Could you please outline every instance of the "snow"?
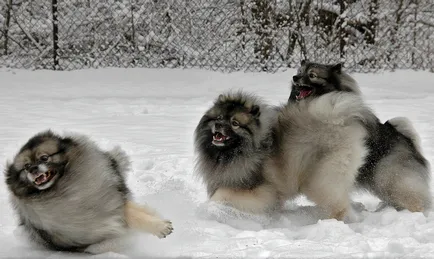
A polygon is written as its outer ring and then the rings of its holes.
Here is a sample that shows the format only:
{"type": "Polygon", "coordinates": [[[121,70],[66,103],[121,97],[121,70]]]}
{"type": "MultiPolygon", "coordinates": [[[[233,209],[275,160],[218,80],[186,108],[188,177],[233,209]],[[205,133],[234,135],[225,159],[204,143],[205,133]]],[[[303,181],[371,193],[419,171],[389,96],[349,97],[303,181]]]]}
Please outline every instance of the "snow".
{"type": "MultiPolygon", "coordinates": [[[[360,220],[350,223],[326,219],[313,204],[302,197],[287,203],[284,213],[271,217],[247,215],[217,204],[207,204],[204,186],[193,172],[193,131],[203,113],[211,104],[213,99],[225,89],[241,88],[259,94],[272,104],[285,103],[289,94],[289,80],[295,70],[282,71],[274,74],[237,72],[228,74],[199,70],[141,69],[110,69],[59,72],[49,71],[1,70],[0,120],[1,158],[4,162],[0,166],[3,172],[6,159],[11,159],[23,143],[35,133],[50,128],[60,133],[72,131],[88,134],[105,149],[120,144],[132,158],[134,168],[127,179],[136,201],[150,205],[166,218],[172,220],[175,229],[173,234],[162,240],[146,234],[136,234],[126,239],[131,246],[118,253],[105,253],[95,258],[162,257],[203,257],[260,258],[271,257],[300,258],[373,258],[411,257],[428,258],[434,255],[434,212],[426,216],[421,213],[399,212],[389,207],[380,212],[373,212],[380,200],[366,193],[355,193],[353,205],[360,220]]],[[[353,74],[360,84],[367,101],[383,121],[396,116],[407,116],[421,136],[423,151],[433,165],[434,155],[434,108],[434,74],[420,71],[398,71],[375,74],[353,74]]],[[[7,191],[2,174],[0,184],[0,257],[19,258],[23,257],[74,258],[89,256],[48,251],[34,246],[22,236],[7,198],[7,191]]]]}

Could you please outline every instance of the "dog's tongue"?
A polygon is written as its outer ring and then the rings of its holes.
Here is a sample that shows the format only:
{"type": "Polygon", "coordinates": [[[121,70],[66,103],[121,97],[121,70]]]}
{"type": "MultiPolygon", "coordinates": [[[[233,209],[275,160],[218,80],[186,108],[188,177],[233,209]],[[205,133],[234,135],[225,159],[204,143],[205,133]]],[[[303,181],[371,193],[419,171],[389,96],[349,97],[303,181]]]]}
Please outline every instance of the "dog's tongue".
{"type": "Polygon", "coordinates": [[[223,141],[225,137],[223,134],[219,133],[217,133],[214,137],[215,140],[219,141],[223,141]]]}
{"type": "Polygon", "coordinates": [[[310,90],[300,90],[298,97],[297,95],[298,99],[302,99],[308,96],[312,91],[310,90]]]}
{"type": "Polygon", "coordinates": [[[43,174],[42,174],[35,179],[35,183],[38,185],[47,181],[47,177],[45,173],[43,174]]]}

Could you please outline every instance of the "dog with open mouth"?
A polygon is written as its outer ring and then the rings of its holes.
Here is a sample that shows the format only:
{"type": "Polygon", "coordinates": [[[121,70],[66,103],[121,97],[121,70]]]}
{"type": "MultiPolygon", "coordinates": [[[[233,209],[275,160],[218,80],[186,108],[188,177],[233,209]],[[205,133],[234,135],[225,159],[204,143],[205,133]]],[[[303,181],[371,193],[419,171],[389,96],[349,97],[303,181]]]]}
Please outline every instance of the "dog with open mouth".
{"type": "Polygon", "coordinates": [[[6,183],[10,192],[11,203],[18,215],[19,224],[23,226],[30,238],[49,249],[63,251],[86,252],[95,254],[118,250],[113,245],[131,230],[136,230],[148,232],[162,238],[170,234],[173,230],[171,222],[160,218],[152,209],[139,205],[132,201],[130,191],[125,182],[126,174],[130,167],[130,160],[124,151],[118,147],[108,151],[103,151],[93,142],[85,136],[76,134],[61,136],[50,131],[44,131],[33,136],[22,147],[14,158],[12,163],[8,163],[5,174],[6,183]]]}
{"type": "Polygon", "coordinates": [[[276,119],[276,113],[273,107],[267,105],[258,97],[241,91],[235,92],[230,91],[220,95],[215,101],[212,107],[205,112],[195,130],[195,148],[197,156],[196,165],[196,171],[201,177],[206,185],[209,199],[215,201],[231,205],[239,209],[250,212],[262,212],[274,209],[277,204],[274,187],[266,183],[263,168],[263,162],[270,154],[273,140],[272,129],[276,119]]]}
{"type": "Polygon", "coordinates": [[[315,98],[334,91],[350,92],[353,93],[360,94],[360,91],[355,80],[342,70],[342,64],[338,63],[337,64],[327,65],[309,62],[305,60],[303,60],[297,74],[293,76],[293,80],[290,97],[289,97],[288,101],[301,100],[310,97],[315,98]]]}
{"type": "MultiPolygon", "coordinates": [[[[379,205],[379,210],[386,205],[392,206],[398,210],[407,209],[413,212],[427,212],[431,207],[431,192],[429,184],[431,175],[429,162],[423,155],[418,134],[409,120],[403,117],[393,118],[383,123],[372,113],[364,113],[367,117],[375,119],[364,120],[368,134],[364,142],[367,153],[366,159],[359,169],[356,181],[357,187],[367,190],[379,197],[384,203],[379,205]]],[[[295,105],[306,100],[314,100],[331,93],[352,93],[362,95],[356,82],[350,75],[343,71],[341,64],[321,64],[303,60],[297,74],[293,76],[291,93],[288,101],[289,105],[295,105]]]]}
{"type": "Polygon", "coordinates": [[[287,200],[293,199],[302,194],[318,204],[329,218],[344,220],[350,211],[349,194],[354,183],[358,168],[363,162],[365,151],[363,143],[366,132],[359,118],[370,111],[361,102],[359,97],[351,93],[334,93],[293,105],[269,106],[252,94],[241,92],[229,92],[219,96],[212,107],[204,114],[195,130],[195,144],[197,156],[196,170],[206,184],[209,200],[230,206],[245,212],[257,214],[265,214],[279,211],[287,200]]]}

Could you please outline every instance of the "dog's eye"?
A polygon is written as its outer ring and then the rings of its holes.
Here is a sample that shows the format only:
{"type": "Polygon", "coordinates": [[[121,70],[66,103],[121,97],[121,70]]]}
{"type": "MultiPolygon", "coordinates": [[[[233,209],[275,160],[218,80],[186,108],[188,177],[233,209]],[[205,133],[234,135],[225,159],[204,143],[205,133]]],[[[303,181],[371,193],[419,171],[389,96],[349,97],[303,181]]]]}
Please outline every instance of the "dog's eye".
{"type": "Polygon", "coordinates": [[[234,119],[231,123],[234,128],[238,128],[239,126],[239,122],[235,120],[234,119]]]}
{"type": "Polygon", "coordinates": [[[309,76],[308,74],[309,78],[313,79],[317,77],[316,74],[313,73],[309,73],[309,76]]]}
{"type": "Polygon", "coordinates": [[[46,155],[44,155],[40,157],[40,161],[46,162],[47,160],[48,162],[48,156],[46,155]]]}
{"type": "Polygon", "coordinates": [[[30,164],[28,163],[27,162],[24,166],[24,169],[27,170],[30,168],[30,164]]]}

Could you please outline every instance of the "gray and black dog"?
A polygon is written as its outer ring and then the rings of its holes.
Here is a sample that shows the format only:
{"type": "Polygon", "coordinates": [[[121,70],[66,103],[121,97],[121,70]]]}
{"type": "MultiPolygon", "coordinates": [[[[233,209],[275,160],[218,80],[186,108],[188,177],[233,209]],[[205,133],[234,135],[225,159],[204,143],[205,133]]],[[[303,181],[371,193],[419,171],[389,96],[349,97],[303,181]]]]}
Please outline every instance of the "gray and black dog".
{"type": "MultiPolygon", "coordinates": [[[[413,212],[425,212],[431,207],[431,198],[429,182],[430,177],[430,165],[423,155],[420,144],[419,136],[409,120],[403,117],[396,117],[383,123],[375,116],[376,120],[365,120],[365,126],[368,132],[365,144],[368,153],[363,164],[360,168],[356,180],[357,186],[366,189],[378,196],[386,204],[394,207],[399,210],[407,209],[413,212]]],[[[292,87],[288,103],[295,103],[305,99],[314,99],[331,92],[352,92],[360,95],[361,93],[355,80],[348,74],[343,71],[341,64],[320,64],[303,60],[297,74],[293,76],[292,87]]]]}
{"type": "Polygon", "coordinates": [[[304,100],[295,105],[271,106],[267,105],[259,98],[251,93],[239,92],[229,92],[220,95],[202,117],[195,131],[195,144],[197,155],[196,170],[206,184],[210,201],[226,204],[246,212],[262,214],[279,210],[286,201],[303,194],[315,202],[331,217],[343,221],[350,211],[349,193],[354,184],[358,169],[362,165],[365,152],[364,141],[366,131],[361,121],[370,119],[365,115],[370,112],[364,105],[358,95],[350,93],[330,93],[312,100],[304,100]]]}
{"type": "Polygon", "coordinates": [[[12,163],[8,163],[6,170],[6,183],[10,191],[12,204],[18,215],[19,222],[34,241],[50,249],[64,251],[86,252],[95,254],[116,250],[114,239],[124,236],[130,228],[149,232],[161,238],[173,232],[171,222],[160,218],[150,209],[136,204],[132,202],[130,192],[125,182],[126,174],[130,167],[130,160],[124,151],[117,147],[110,151],[103,151],[93,142],[85,136],[76,134],[61,136],[50,131],[45,131],[35,135],[24,144],[15,157],[12,163]]]}
{"type": "Polygon", "coordinates": [[[258,97],[252,94],[240,92],[228,92],[220,95],[215,101],[213,106],[205,112],[195,130],[195,147],[197,155],[196,170],[205,182],[209,199],[216,201],[224,201],[242,210],[261,213],[265,211],[274,209],[277,205],[277,198],[273,195],[267,195],[269,186],[272,190],[269,192],[274,193],[274,188],[266,184],[263,167],[264,162],[271,153],[273,140],[272,130],[277,116],[274,108],[267,105],[258,97]]]}

